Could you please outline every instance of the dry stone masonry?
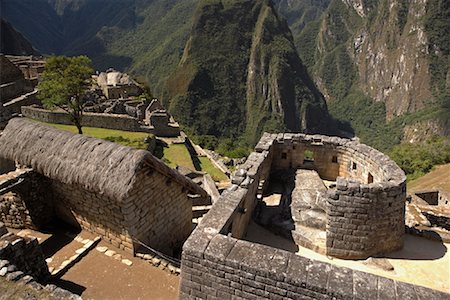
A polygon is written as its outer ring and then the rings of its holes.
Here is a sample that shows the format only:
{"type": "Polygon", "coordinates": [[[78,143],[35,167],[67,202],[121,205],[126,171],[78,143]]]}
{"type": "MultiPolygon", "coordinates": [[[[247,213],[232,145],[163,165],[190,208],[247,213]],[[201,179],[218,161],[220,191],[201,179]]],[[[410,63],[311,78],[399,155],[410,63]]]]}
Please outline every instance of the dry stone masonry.
{"type": "Polygon", "coordinates": [[[11,214],[11,201],[3,198],[2,202],[8,209],[5,220],[9,222],[8,217],[14,216],[9,224],[29,226],[29,215],[34,225],[36,219],[35,212],[41,212],[41,208],[47,206],[49,212],[53,212],[55,216],[69,224],[96,233],[115,246],[132,253],[136,252],[142,243],[172,256],[173,249],[180,248],[192,230],[192,203],[187,194],[197,194],[201,197],[209,197],[206,192],[193,182],[170,168],[146,151],[133,149],[97,139],[62,131],[24,119],[17,118],[11,120],[0,138],[0,156],[33,169],[34,179],[34,188],[30,187],[30,191],[46,191],[38,195],[17,192],[20,196],[20,200],[14,199],[23,214],[11,214]]]}
{"type": "Polygon", "coordinates": [[[31,299],[36,299],[28,292],[39,294],[41,297],[48,296],[48,299],[64,299],[81,300],[81,297],[70,292],[50,284],[45,285],[50,278],[50,274],[41,248],[36,238],[26,238],[20,237],[12,233],[8,232],[4,224],[0,222],[0,284],[1,286],[3,279],[18,287],[12,291],[14,295],[0,295],[7,298],[19,296],[13,291],[19,290],[31,299]]]}
{"type": "Polygon", "coordinates": [[[257,146],[232,179],[233,185],[225,191],[189,238],[184,245],[182,257],[180,299],[200,298],[205,299],[420,299],[446,299],[450,295],[425,288],[305,258],[283,250],[241,240],[245,235],[251,216],[269,182],[271,172],[286,169],[311,169],[316,171],[322,179],[336,180],[336,187],[320,194],[326,204],[326,253],[344,258],[363,258],[401,247],[404,229],[405,174],[391,160],[379,152],[354,141],[332,137],[297,134],[264,135],[257,146]],[[393,236],[385,236],[388,231],[393,236]]]}

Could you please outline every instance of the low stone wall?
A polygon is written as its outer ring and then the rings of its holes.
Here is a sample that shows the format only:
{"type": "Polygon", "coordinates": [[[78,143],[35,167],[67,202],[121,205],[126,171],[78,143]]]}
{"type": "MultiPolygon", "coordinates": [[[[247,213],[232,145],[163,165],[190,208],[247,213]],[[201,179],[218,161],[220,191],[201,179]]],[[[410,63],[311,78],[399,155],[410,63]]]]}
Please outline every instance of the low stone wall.
{"type": "Polygon", "coordinates": [[[6,260],[22,272],[35,278],[41,282],[45,282],[51,277],[42,251],[36,238],[22,238],[11,233],[7,233],[0,238],[0,260],[6,260]]]}
{"type": "Polygon", "coordinates": [[[35,295],[49,299],[64,299],[81,300],[81,297],[51,284],[43,286],[50,278],[50,273],[41,248],[36,238],[23,238],[8,232],[5,226],[0,221],[0,292],[2,289],[3,279],[13,285],[12,291],[10,286],[7,287],[7,293],[1,295],[6,298],[13,297],[20,297],[25,296],[31,299],[35,299],[35,295]]]}
{"type": "Polygon", "coordinates": [[[52,197],[48,187],[50,183],[45,178],[36,173],[25,170],[19,170],[6,175],[10,178],[5,182],[0,180],[0,186],[16,183],[18,183],[9,192],[0,196],[0,220],[9,227],[18,229],[29,228],[38,229],[47,224],[52,219],[54,215],[52,197]]]}
{"type": "Polygon", "coordinates": [[[281,250],[262,245],[239,240],[219,234],[215,234],[206,228],[201,228],[189,239],[184,248],[181,272],[181,278],[180,299],[200,298],[205,299],[234,299],[238,298],[251,299],[437,299],[446,299],[449,295],[441,292],[417,286],[354,270],[312,260],[281,250]]]}
{"type": "MultiPolygon", "coordinates": [[[[152,133],[150,129],[145,127],[141,127],[137,119],[127,115],[123,115],[99,113],[83,113],[82,126],[102,128],[138,132],[147,132],[152,133]]],[[[51,111],[31,106],[22,106],[22,113],[25,117],[39,121],[49,123],[71,125],[73,124],[70,119],[69,115],[67,113],[60,111],[51,111]]]]}

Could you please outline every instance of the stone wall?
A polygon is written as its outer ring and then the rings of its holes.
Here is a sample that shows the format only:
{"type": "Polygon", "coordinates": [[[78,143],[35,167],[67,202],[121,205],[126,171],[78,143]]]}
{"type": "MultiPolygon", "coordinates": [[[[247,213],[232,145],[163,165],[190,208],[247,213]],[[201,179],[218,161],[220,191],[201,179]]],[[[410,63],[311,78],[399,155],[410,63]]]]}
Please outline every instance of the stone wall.
{"type": "Polygon", "coordinates": [[[327,217],[327,254],[332,256],[351,259],[366,258],[372,255],[393,251],[402,247],[404,234],[406,189],[406,178],[404,173],[395,163],[382,153],[365,145],[349,140],[333,137],[315,135],[311,136],[295,134],[265,136],[263,139],[274,139],[272,169],[307,168],[315,169],[323,179],[332,180],[337,180],[337,189],[329,190],[324,201],[328,204],[326,209],[327,217]],[[308,160],[305,156],[312,156],[308,160]]]}
{"type": "MultiPolygon", "coordinates": [[[[270,170],[294,167],[305,167],[304,160],[300,157],[304,151],[297,154],[292,151],[300,148],[294,148],[295,141],[305,141],[304,148],[315,149],[315,161],[317,169],[331,178],[352,173],[339,165],[339,161],[345,165],[345,155],[353,160],[352,151],[369,150],[374,161],[379,161],[378,169],[370,165],[365,165],[362,159],[357,161],[365,168],[373,173],[375,183],[365,184],[337,177],[337,189],[327,193],[329,203],[329,217],[339,216],[339,220],[330,219],[327,227],[346,228],[357,226],[355,231],[381,231],[371,236],[377,244],[401,244],[404,227],[404,174],[383,155],[368,147],[348,140],[319,136],[294,135],[290,134],[273,135],[265,134],[249,157],[232,178],[232,187],[225,191],[183,246],[180,299],[196,298],[225,299],[243,298],[248,299],[268,298],[273,299],[438,299],[449,296],[439,292],[373,275],[308,259],[286,251],[240,240],[244,236],[256,202],[267,184],[270,170]],[[320,157],[326,159],[327,163],[336,161],[329,149],[341,148],[341,158],[330,173],[321,167],[320,157]],[[364,217],[364,224],[360,224],[358,214],[364,217]],[[348,209],[343,216],[340,216],[341,208],[348,209]],[[388,228],[393,230],[392,237],[387,236],[388,228]],[[323,152],[320,146],[329,147],[323,152]],[[301,161],[302,166],[294,164],[301,161]],[[283,145],[290,145],[287,149],[283,145]]],[[[378,252],[383,246],[372,246],[362,233],[362,237],[348,242],[350,234],[343,238],[330,236],[331,246],[327,249],[339,254],[337,250],[350,251],[359,251],[365,256],[370,254],[374,248],[378,252]],[[364,249],[353,249],[351,245],[362,245],[364,249]],[[343,240],[345,245],[341,250],[338,240],[343,240]]],[[[365,171],[354,174],[350,177],[365,179],[365,171]]]]}
{"type": "Polygon", "coordinates": [[[8,173],[15,170],[16,169],[15,162],[10,160],[5,159],[1,157],[0,158],[0,174],[3,174],[8,173]]]}
{"type": "Polygon", "coordinates": [[[51,275],[48,269],[43,252],[36,238],[23,238],[8,232],[5,226],[0,221],[0,290],[3,294],[1,296],[6,299],[14,298],[21,299],[24,297],[27,299],[37,299],[36,297],[48,299],[62,299],[81,300],[81,297],[68,291],[51,284],[43,285],[49,280],[51,275]],[[3,285],[7,282],[10,282],[5,286],[3,285]]]}
{"type": "Polygon", "coordinates": [[[11,233],[7,233],[0,238],[0,260],[6,260],[22,272],[35,278],[39,281],[44,282],[50,278],[50,276],[43,252],[36,238],[22,238],[11,233]]]}
{"type": "Polygon", "coordinates": [[[327,254],[335,257],[360,259],[381,253],[388,253],[402,248],[405,231],[405,198],[406,182],[399,185],[386,183],[378,184],[362,185],[356,182],[349,181],[338,177],[337,190],[328,192],[327,211],[328,218],[327,231],[327,254]]]}
{"type": "Polygon", "coordinates": [[[7,102],[7,101],[15,98],[25,93],[32,91],[32,87],[30,86],[29,82],[24,79],[21,79],[16,81],[5,83],[0,85],[0,98],[3,102],[7,102]]]}
{"type": "Polygon", "coordinates": [[[134,240],[135,249],[140,247],[137,241],[141,242],[159,251],[169,255],[176,255],[181,251],[181,247],[192,231],[192,202],[188,197],[187,190],[177,182],[172,179],[157,172],[141,172],[136,179],[136,183],[133,188],[133,192],[130,196],[129,206],[123,211],[127,224],[131,228],[130,233],[134,240]]]}
{"type": "Polygon", "coordinates": [[[441,292],[346,268],[336,266],[305,258],[292,253],[262,245],[239,240],[216,233],[206,227],[202,227],[193,234],[184,246],[181,275],[180,299],[190,299],[194,298],[207,299],[400,299],[446,299],[449,295],[441,292]]]}
{"type": "MultiPolygon", "coordinates": [[[[133,118],[127,115],[108,114],[100,113],[83,113],[82,126],[102,128],[139,132],[139,131],[152,133],[150,129],[140,125],[136,118],[133,118]]],[[[51,111],[31,106],[25,106],[21,108],[23,116],[39,121],[49,123],[71,125],[73,124],[70,119],[67,113],[60,111],[51,111]]]]}
{"type": "Polygon", "coordinates": [[[122,212],[120,203],[115,199],[111,199],[103,195],[88,191],[79,186],[75,185],[66,184],[53,180],[51,184],[51,189],[54,196],[55,212],[60,219],[73,226],[78,226],[83,229],[102,236],[103,240],[108,242],[121,249],[132,252],[133,250],[131,239],[126,229],[124,214],[122,212]]]}
{"type": "Polygon", "coordinates": [[[0,195],[0,219],[7,227],[20,229],[29,228],[38,229],[47,224],[52,219],[54,215],[52,194],[49,188],[49,181],[35,172],[19,170],[18,171],[9,173],[7,182],[0,181],[1,187],[9,182],[14,183],[19,177],[22,181],[16,185],[7,193],[0,195]]]}
{"type": "Polygon", "coordinates": [[[9,110],[12,114],[20,114],[21,112],[21,107],[24,106],[36,105],[40,104],[40,102],[37,98],[37,90],[34,90],[34,91],[24,94],[6,103],[5,103],[4,107],[9,110]]]}

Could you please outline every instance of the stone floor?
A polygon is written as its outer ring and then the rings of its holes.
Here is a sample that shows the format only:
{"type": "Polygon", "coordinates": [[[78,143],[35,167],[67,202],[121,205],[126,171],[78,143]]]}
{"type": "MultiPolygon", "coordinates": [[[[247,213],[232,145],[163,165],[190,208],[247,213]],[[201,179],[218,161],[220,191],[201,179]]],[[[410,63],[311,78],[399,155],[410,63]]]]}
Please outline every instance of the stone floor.
{"type": "Polygon", "coordinates": [[[284,171],[272,175],[269,185],[263,196],[262,202],[257,209],[256,222],[273,232],[295,242],[297,245],[309,248],[320,253],[325,253],[326,249],[326,219],[324,198],[320,194],[327,191],[327,186],[333,186],[332,182],[324,182],[316,171],[303,169],[284,171]]]}
{"type": "Polygon", "coordinates": [[[404,246],[402,250],[390,253],[384,257],[387,264],[395,268],[390,272],[372,263],[362,260],[344,260],[328,257],[303,247],[296,245],[294,241],[278,235],[277,235],[252,221],[251,220],[245,240],[262,244],[296,253],[299,255],[313,259],[378,275],[397,280],[430,288],[450,293],[450,243],[443,243],[411,235],[406,235],[404,246]]]}

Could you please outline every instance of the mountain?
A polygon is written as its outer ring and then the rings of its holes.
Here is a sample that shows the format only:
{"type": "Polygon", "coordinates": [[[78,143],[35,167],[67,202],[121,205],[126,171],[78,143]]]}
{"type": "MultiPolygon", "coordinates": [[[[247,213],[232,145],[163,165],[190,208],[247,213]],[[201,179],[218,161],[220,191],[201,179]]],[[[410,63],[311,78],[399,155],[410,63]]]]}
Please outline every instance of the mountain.
{"type": "Polygon", "coordinates": [[[309,76],[298,55],[287,23],[278,14],[270,1],[262,0],[250,1],[201,1],[195,14],[192,29],[179,65],[170,78],[167,83],[169,108],[178,120],[198,135],[212,135],[218,137],[238,138],[244,135],[244,141],[250,144],[255,143],[264,130],[279,131],[285,130],[289,131],[324,132],[328,129],[329,118],[325,101],[309,76]]]}
{"type": "Polygon", "coordinates": [[[104,70],[111,67],[139,76],[150,83],[155,94],[159,93],[167,77],[176,66],[182,54],[192,24],[191,20],[197,1],[193,0],[124,0],[118,1],[98,0],[1,0],[2,16],[12,24],[41,52],[45,54],[68,55],[87,55],[93,60],[94,66],[97,70],[104,70]]]}
{"type": "Polygon", "coordinates": [[[0,53],[4,54],[13,55],[38,55],[39,53],[35,50],[31,44],[27,39],[23,37],[23,35],[15,30],[8,22],[1,18],[0,21],[0,53]]]}
{"type": "Polygon", "coordinates": [[[336,117],[350,122],[358,135],[363,141],[383,150],[387,150],[415,130],[432,134],[443,134],[449,131],[445,127],[450,121],[450,75],[449,71],[450,25],[450,2],[443,0],[339,0],[323,1],[315,5],[310,1],[299,1],[279,0],[279,7],[283,15],[288,16],[297,9],[297,18],[288,18],[290,25],[295,27],[294,38],[301,57],[327,100],[331,113],[336,117]],[[314,9],[322,13],[318,18],[296,25],[305,13],[314,9]]]}
{"type": "MultiPolygon", "coordinates": [[[[340,129],[354,130],[361,140],[383,151],[389,150],[394,145],[411,136],[411,132],[423,132],[429,134],[446,134],[450,116],[450,86],[449,63],[450,1],[442,0],[273,0],[272,4],[279,14],[285,17],[292,32],[293,40],[302,61],[327,101],[330,113],[341,120],[350,122],[351,127],[345,126],[340,129]]],[[[112,66],[140,77],[149,83],[156,97],[168,96],[166,81],[173,81],[173,72],[178,66],[190,34],[198,1],[192,0],[126,0],[120,1],[94,0],[1,0],[2,16],[29,40],[40,52],[72,55],[87,54],[91,56],[97,69],[101,70],[112,66]]],[[[246,108],[233,108],[241,117],[246,108]]],[[[238,92],[247,104],[247,93],[238,92]]],[[[247,131],[247,125],[241,125],[241,132],[247,131]]],[[[232,2],[223,0],[223,5],[228,6],[232,2]]],[[[256,128],[258,121],[250,118],[256,128]]]]}

